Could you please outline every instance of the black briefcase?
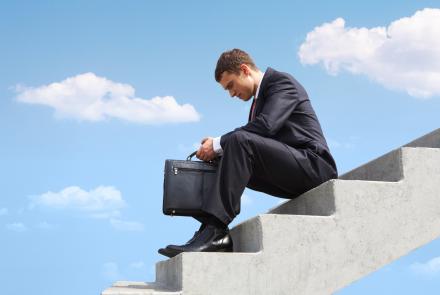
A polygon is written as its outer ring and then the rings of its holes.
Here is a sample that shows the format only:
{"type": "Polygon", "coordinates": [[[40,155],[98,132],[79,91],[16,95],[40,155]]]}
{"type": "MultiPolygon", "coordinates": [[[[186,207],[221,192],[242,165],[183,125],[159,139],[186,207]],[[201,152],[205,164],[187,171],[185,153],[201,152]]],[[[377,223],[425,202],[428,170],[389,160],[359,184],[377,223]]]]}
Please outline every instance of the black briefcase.
{"type": "Polygon", "coordinates": [[[207,162],[199,161],[192,161],[191,158],[196,154],[196,150],[185,160],[172,160],[168,159],[165,161],[164,176],[163,214],[168,215],[191,216],[199,216],[207,214],[202,211],[203,201],[205,197],[209,197],[210,192],[215,182],[216,174],[218,165],[218,161],[207,162]]]}

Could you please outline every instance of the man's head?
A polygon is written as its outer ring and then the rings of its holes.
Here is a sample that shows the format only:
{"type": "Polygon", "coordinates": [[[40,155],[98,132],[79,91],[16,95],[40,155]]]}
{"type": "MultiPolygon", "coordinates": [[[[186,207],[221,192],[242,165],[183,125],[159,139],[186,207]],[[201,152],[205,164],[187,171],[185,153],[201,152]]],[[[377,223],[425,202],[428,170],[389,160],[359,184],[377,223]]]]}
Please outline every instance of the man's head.
{"type": "Polygon", "coordinates": [[[215,72],[215,79],[222,85],[225,90],[229,91],[231,97],[236,96],[245,101],[249,100],[253,96],[254,96],[259,83],[261,79],[261,73],[254,63],[250,56],[245,52],[239,49],[234,49],[222,53],[218,60],[215,72]]]}

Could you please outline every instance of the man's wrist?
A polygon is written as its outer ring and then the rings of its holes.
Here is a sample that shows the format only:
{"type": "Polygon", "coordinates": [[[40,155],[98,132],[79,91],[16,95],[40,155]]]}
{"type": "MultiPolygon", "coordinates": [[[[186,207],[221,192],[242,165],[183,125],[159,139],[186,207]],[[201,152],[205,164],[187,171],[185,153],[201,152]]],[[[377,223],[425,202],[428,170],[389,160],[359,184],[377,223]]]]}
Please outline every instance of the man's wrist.
{"type": "Polygon", "coordinates": [[[223,151],[221,146],[220,143],[221,136],[213,138],[213,149],[216,154],[222,154],[223,151]]]}

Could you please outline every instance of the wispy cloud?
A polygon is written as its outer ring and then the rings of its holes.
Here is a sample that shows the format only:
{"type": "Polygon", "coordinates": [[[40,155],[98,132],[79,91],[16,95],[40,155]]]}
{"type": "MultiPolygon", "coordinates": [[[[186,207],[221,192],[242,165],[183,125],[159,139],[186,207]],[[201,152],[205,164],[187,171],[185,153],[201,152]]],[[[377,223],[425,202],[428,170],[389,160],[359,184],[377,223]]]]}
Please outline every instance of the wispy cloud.
{"type": "Polygon", "coordinates": [[[112,227],[118,230],[125,231],[143,231],[144,227],[142,223],[131,221],[126,221],[115,219],[110,219],[110,224],[111,222],[112,227]]]}
{"type": "Polygon", "coordinates": [[[0,216],[5,215],[9,214],[8,213],[8,209],[6,208],[0,208],[0,216]]]}
{"type": "Polygon", "coordinates": [[[121,192],[112,186],[100,186],[89,191],[84,190],[77,186],[70,186],[58,192],[49,191],[40,195],[30,197],[30,202],[29,207],[32,209],[36,207],[43,207],[59,209],[68,209],[83,212],[92,217],[101,217],[105,218],[112,216],[119,215],[119,210],[127,205],[126,204],[122,197],[121,192]]]}
{"type": "MultiPolygon", "coordinates": [[[[142,231],[144,228],[143,224],[138,222],[121,220],[121,214],[120,210],[128,206],[122,196],[122,192],[111,186],[99,186],[89,191],[82,189],[77,186],[70,186],[58,192],[47,192],[40,195],[30,197],[29,209],[33,210],[37,208],[48,208],[56,210],[63,210],[71,212],[77,212],[91,218],[107,220],[114,229],[124,231],[142,231]]],[[[49,229],[54,227],[48,223],[42,222],[37,227],[41,229],[49,229]]]]}
{"type": "Polygon", "coordinates": [[[410,264],[410,269],[413,273],[424,276],[429,277],[440,275],[440,256],[432,259],[427,262],[423,263],[415,263],[411,265],[410,264]]]}
{"type": "Polygon", "coordinates": [[[23,223],[19,222],[15,222],[15,223],[6,224],[6,229],[12,231],[19,232],[23,232],[27,230],[27,228],[23,223]]]}
{"type": "Polygon", "coordinates": [[[93,73],[86,73],[71,77],[62,81],[36,87],[27,87],[19,84],[15,88],[18,94],[17,100],[24,103],[44,105],[54,108],[56,118],[71,118],[88,121],[99,121],[109,118],[115,118],[132,122],[147,124],[154,124],[188,122],[195,122],[200,120],[200,116],[193,106],[189,104],[179,105],[174,97],[170,96],[158,97],[158,96],[148,100],[141,98],[135,96],[135,90],[131,85],[111,81],[111,80],[98,76],[93,73]]]}
{"type": "Polygon", "coordinates": [[[355,74],[362,74],[390,89],[406,91],[411,96],[423,98],[440,95],[440,37],[440,9],[426,9],[416,11],[414,15],[393,21],[388,27],[360,28],[354,28],[346,27],[344,18],[338,18],[331,22],[322,24],[307,34],[305,42],[301,45],[298,53],[301,63],[310,65],[317,64],[322,64],[329,74],[336,75],[343,70],[355,74]]]}

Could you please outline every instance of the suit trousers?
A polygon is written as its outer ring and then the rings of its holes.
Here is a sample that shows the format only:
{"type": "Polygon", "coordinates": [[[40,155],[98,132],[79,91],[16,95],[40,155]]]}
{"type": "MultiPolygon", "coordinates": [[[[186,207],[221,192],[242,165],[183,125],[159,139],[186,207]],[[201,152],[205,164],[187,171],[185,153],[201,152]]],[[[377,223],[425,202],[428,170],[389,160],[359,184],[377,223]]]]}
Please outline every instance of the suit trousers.
{"type": "Polygon", "coordinates": [[[292,199],[328,180],[337,177],[336,166],[330,154],[325,150],[316,145],[311,145],[306,148],[294,148],[282,142],[243,130],[238,130],[231,133],[223,144],[223,154],[219,161],[215,184],[204,197],[202,209],[207,213],[213,215],[225,224],[229,224],[240,212],[240,200],[245,187],[279,197],[292,199]]]}

